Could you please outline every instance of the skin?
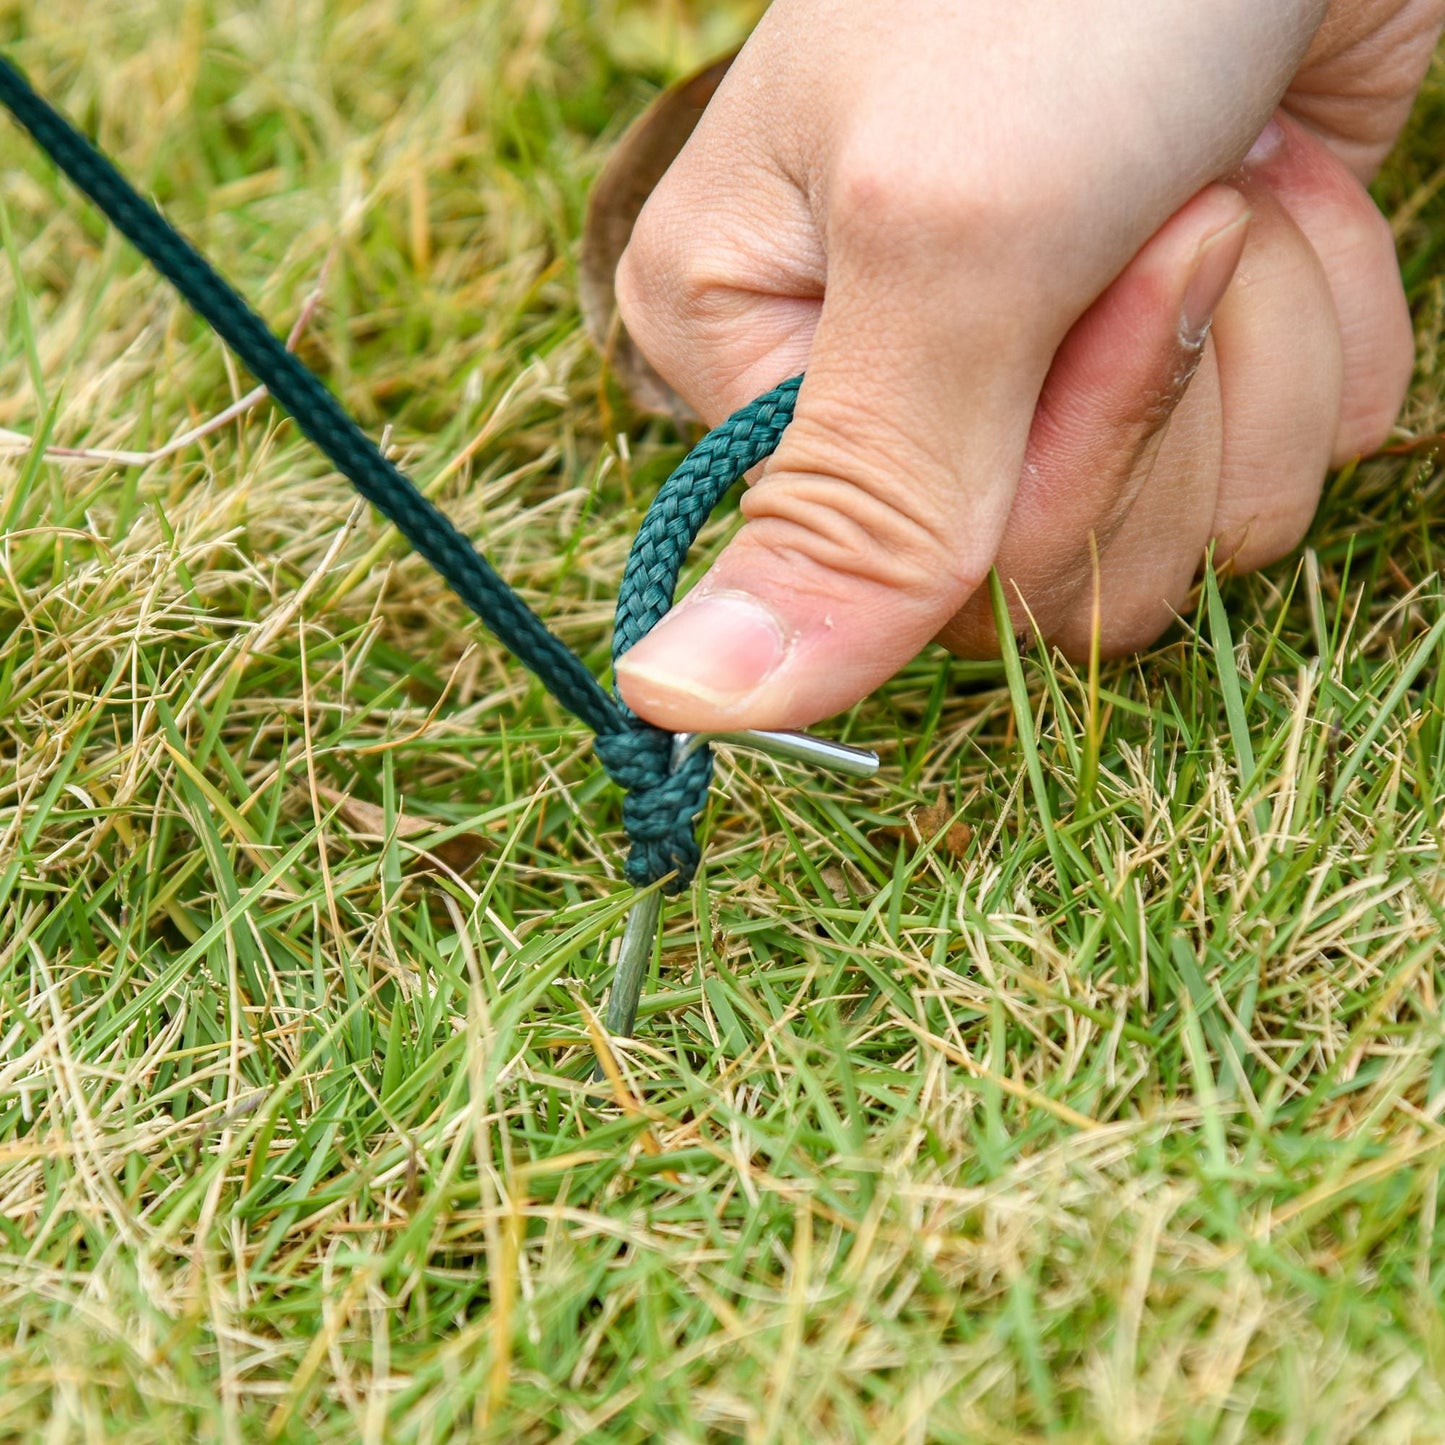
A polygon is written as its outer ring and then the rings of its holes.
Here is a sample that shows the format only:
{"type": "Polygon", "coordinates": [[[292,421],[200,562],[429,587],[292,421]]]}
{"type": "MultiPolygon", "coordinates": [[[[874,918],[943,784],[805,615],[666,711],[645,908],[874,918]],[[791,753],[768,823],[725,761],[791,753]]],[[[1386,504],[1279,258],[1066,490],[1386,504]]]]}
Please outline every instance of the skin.
{"type": "Polygon", "coordinates": [[[616,279],[624,322],[655,368],[711,423],[796,371],[807,370],[794,424],[742,501],[746,523],[690,596],[618,665],[619,690],[639,714],[669,729],[802,726],[854,704],[934,638],[965,655],[993,655],[997,637],[983,581],[998,566],[1016,623],[1078,657],[1091,646],[1097,566],[1101,647],[1114,654],[1148,645],[1183,606],[1208,547],[1239,571],[1266,565],[1295,547],[1312,517],[1327,468],[1378,446],[1392,425],[1411,371],[1411,333],[1389,230],[1363,188],[1402,127],[1445,18],[1445,0],[1154,0],[966,0],[775,0],[685,149],[645,207],[616,279]]]}

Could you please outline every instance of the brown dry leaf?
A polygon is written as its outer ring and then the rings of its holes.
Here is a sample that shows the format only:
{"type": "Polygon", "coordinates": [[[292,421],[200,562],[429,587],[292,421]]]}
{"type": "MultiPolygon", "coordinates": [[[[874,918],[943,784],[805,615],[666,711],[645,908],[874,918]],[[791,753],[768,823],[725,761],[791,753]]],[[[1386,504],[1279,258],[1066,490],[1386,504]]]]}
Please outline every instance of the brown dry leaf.
{"type": "Polygon", "coordinates": [[[829,864],[820,869],[820,877],[827,892],[834,902],[847,905],[872,896],[876,891],[876,885],[861,868],[848,859],[844,859],[841,864],[829,864]]]}
{"type": "Polygon", "coordinates": [[[735,56],[730,54],[663,91],[625,132],[602,171],[591,194],[584,229],[579,272],[581,312],[589,334],[605,355],[633,403],[642,410],[668,415],[680,423],[697,420],[689,407],[657,374],[625,332],[617,315],[614,283],[617,266],[643,205],[689,137],[735,56]]]}
{"type": "MultiPolygon", "coordinates": [[[[479,833],[465,832],[425,850],[411,844],[409,849],[413,854],[407,865],[413,871],[450,871],[464,876],[479,862],[486,850],[486,840],[479,833]]],[[[379,807],[328,787],[317,785],[318,796],[327,802],[339,805],[339,815],[355,838],[376,842],[388,837],[385,812],[379,807]]],[[[395,817],[395,835],[404,842],[438,831],[438,822],[401,813],[395,817]]]]}
{"type": "Polygon", "coordinates": [[[953,821],[955,810],[948,789],[940,789],[933,802],[910,810],[903,824],[880,827],[868,834],[868,841],[883,853],[905,848],[915,852],[942,836],[935,852],[941,856],[956,860],[964,857],[973,835],[973,829],[965,822],[953,821]]]}

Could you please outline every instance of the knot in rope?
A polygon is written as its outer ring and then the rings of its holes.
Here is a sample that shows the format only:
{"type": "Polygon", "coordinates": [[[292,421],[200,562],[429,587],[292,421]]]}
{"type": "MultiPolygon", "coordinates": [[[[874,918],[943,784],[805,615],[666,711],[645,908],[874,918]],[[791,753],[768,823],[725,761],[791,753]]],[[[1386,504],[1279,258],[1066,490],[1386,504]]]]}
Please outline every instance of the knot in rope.
{"type": "Polygon", "coordinates": [[[636,726],[596,737],[595,748],[612,780],[625,790],[622,819],[632,848],[624,871],[634,884],[642,887],[674,874],[664,891],[676,894],[692,879],[701,857],[692,824],[705,807],[712,774],[712,751],[704,746],[682,759],[675,771],[672,766],[672,735],[638,721],[636,726]]]}

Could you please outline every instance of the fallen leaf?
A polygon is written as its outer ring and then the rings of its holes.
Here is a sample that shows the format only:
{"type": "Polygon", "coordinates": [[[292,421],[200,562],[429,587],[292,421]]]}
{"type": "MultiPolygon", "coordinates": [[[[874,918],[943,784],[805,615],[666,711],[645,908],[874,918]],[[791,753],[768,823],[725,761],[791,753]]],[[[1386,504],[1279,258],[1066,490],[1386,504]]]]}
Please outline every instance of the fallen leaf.
{"type": "Polygon", "coordinates": [[[868,834],[868,841],[883,854],[905,848],[914,853],[939,839],[935,854],[956,860],[964,857],[973,836],[973,829],[966,822],[954,821],[955,810],[949,792],[942,788],[932,802],[910,810],[904,823],[879,827],[868,834]]]}
{"type": "Polygon", "coordinates": [[[840,864],[828,864],[820,870],[821,881],[834,902],[842,904],[852,904],[862,899],[871,897],[876,891],[876,886],[861,869],[850,860],[846,859],[840,864]]]}
{"type": "Polygon", "coordinates": [[[580,302],[584,322],[595,344],[602,350],[633,403],[642,410],[668,415],[680,424],[696,420],[695,414],[653,369],[625,331],[616,312],[615,283],[616,268],[644,204],[689,137],[735,56],[728,55],[663,91],[624,133],[594,185],[585,221],[579,269],[580,302]]]}
{"type": "MultiPolygon", "coordinates": [[[[448,871],[464,876],[479,862],[486,850],[486,841],[476,832],[464,832],[424,850],[412,840],[441,830],[437,821],[399,813],[394,820],[395,835],[413,855],[407,864],[411,871],[448,871]]],[[[316,791],[321,799],[338,806],[338,814],[355,838],[368,841],[384,841],[388,836],[386,815],[380,807],[319,784],[316,791]]]]}

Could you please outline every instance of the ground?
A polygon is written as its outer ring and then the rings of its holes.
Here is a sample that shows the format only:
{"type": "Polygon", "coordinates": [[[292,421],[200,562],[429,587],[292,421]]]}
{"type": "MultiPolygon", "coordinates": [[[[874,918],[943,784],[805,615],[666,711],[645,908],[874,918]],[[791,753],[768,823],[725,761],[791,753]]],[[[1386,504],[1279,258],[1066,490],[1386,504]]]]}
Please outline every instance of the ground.
{"type": "MultiPolygon", "coordinates": [[[[1436,1440],[1445,1435],[1445,1232],[1437,1205],[1444,1162],[1445,600],[1433,534],[1445,510],[1438,434],[1445,425],[1445,69],[1438,64],[1405,145],[1376,190],[1395,226],[1419,336],[1418,376],[1392,450],[1335,479],[1305,548],[1258,577],[1204,583],[1195,609],[1149,656],[1088,675],[1035,651],[985,667],[927,654],[833,730],[883,752],[879,780],[845,785],[739,759],[719,770],[699,883],[670,909],[636,1044],[618,1052],[622,1086],[603,1099],[588,1085],[589,1037],[625,906],[618,800],[587,739],[267,403],[207,429],[251,385],[197,321],[7,123],[3,128],[0,537],[0,1438],[53,1440],[540,1441],[1436,1440]]],[[[737,41],[749,7],[617,0],[14,0],[0,7],[6,49],[195,237],[302,354],[601,676],[627,540],[686,439],[634,413],[578,330],[575,263],[587,188],[612,140],[661,84],[737,41]]]]}

